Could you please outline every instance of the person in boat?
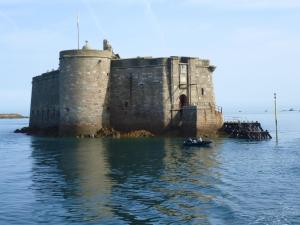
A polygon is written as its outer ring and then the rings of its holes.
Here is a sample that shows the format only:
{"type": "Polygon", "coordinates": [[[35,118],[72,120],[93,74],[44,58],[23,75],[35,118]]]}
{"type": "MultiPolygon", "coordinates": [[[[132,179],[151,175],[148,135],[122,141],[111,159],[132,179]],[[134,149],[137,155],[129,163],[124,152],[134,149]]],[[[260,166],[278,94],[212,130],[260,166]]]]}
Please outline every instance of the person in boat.
{"type": "Polygon", "coordinates": [[[200,136],[198,139],[198,142],[202,142],[203,140],[200,136]]]}

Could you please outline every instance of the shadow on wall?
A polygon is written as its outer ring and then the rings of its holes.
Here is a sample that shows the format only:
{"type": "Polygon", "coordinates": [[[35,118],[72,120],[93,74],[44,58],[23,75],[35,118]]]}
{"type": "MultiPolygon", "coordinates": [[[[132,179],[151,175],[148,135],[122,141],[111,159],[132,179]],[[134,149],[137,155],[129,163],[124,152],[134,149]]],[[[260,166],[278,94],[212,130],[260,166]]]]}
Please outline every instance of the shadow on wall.
{"type": "MultiPolygon", "coordinates": [[[[99,107],[103,107],[101,117],[102,117],[101,122],[101,127],[104,128],[111,128],[111,124],[110,119],[111,115],[110,114],[111,107],[110,106],[110,99],[111,81],[111,74],[110,72],[105,75],[108,76],[107,85],[107,86],[102,88],[104,89],[100,91],[105,91],[103,105],[99,107]]],[[[110,65],[112,63],[109,63],[109,67],[110,65]]],[[[102,76],[105,76],[103,73],[102,76]]],[[[101,80],[101,76],[100,74],[100,78],[101,80]]]]}
{"type": "Polygon", "coordinates": [[[29,126],[32,128],[47,130],[57,130],[58,128],[60,114],[59,113],[59,83],[58,79],[59,75],[59,70],[49,72],[45,73],[39,76],[34,77],[32,81],[32,93],[31,100],[30,119],[29,126]]]}
{"type": "Polygon", "coordinates": [[[113,127],[118,130],[123,131],[139,130],[144,129],[156,134],[162,133],[165,128],[165,118],[164,111],[165,109],[163,99],[165,68],[165,59],[152,59],[136,58],[134,59],[112,60],[110,89],[111,97],[110,95],[111,102],[110,111],[112,128],[113,127]]]}
{"type": "Polygon", "coordinates": [[[181,109],[182,111],[182,136],[189,137],[196,137],[197,135],[197,122],[198,120],[197,115],[198,117],[197,110],[197,106],[186,106],[181,109]]]}

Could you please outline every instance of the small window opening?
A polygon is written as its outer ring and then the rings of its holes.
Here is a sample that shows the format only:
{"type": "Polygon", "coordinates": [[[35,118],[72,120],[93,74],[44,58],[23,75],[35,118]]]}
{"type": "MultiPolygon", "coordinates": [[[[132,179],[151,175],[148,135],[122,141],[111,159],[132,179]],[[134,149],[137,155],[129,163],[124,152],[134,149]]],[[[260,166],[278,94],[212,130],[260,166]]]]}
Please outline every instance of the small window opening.
{"type": "Polygon", "coordinates": [[[201,93],[203,97],[204,94],[204,88],[201,88],[201,93]]]}

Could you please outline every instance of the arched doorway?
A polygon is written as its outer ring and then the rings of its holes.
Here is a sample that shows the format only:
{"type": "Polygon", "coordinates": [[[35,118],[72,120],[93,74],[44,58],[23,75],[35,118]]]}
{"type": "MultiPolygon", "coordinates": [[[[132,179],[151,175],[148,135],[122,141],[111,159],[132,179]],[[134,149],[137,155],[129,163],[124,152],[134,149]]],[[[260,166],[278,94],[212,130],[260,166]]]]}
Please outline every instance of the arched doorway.
{"type": "Polygon", "coordinates": [[[187,96],[183,94],[179,96],[180,104],[179,105],[181,110],[184,106],[187,106],[188,101],[187,100],[187,96]]]}

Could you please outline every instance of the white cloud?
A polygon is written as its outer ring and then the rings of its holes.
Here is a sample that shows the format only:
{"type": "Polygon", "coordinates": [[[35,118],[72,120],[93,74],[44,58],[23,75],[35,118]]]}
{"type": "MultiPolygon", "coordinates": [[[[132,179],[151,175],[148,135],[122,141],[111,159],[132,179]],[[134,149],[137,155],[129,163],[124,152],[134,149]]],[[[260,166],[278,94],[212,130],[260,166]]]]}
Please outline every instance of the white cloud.
{"type": "Polygon", "coordinates": [[[161,42],[164,43],[165,41],[165,35],[160,23],[160,22],[154,11],[152,7],[152,4],[150,0],[144,0],[145,10],[146,11],[145,13],[149,20],[149,21],[157,34],[158,35],[161,42]]]}
{"type": "MultiPolygon", "coordinates": [[[[15,21],[9,16],[3,12],[0,11],[0,24],[2,28],[6,26],[15,30],[19,29],[19,28],[15,21]]],[[[3,30],[2,31],[3,33],[3,30]]]]}
{"type": "MultiPolygon", "coordinates": [[[[99,33],[105,37],[107,37],[107,35],[105,31],[101,22],[100,18],[99,18],[97,13],[93,7],[93,6],[90,2],[90,1],[81,0],[81,2],[86,8],[95,26],[99,32],[99,33]]],[[[80,17],[80,14],[79,15],[80,17]]]]}

